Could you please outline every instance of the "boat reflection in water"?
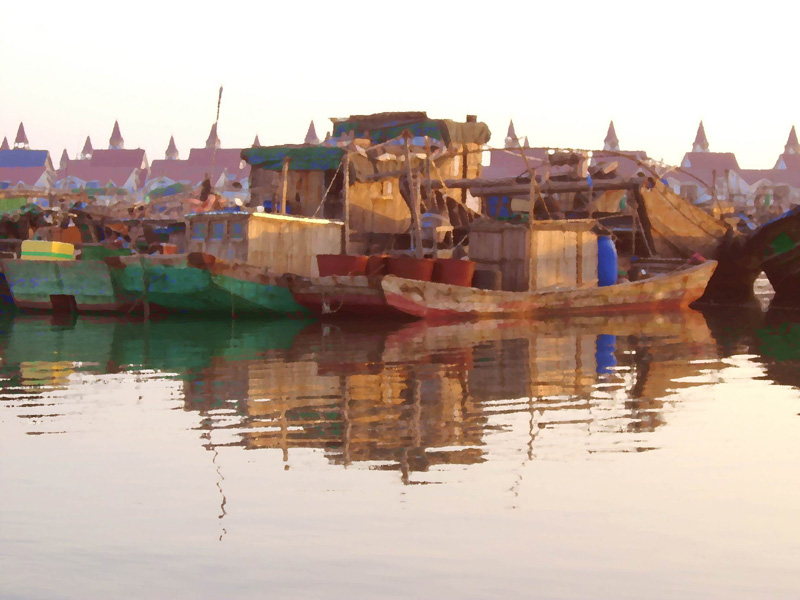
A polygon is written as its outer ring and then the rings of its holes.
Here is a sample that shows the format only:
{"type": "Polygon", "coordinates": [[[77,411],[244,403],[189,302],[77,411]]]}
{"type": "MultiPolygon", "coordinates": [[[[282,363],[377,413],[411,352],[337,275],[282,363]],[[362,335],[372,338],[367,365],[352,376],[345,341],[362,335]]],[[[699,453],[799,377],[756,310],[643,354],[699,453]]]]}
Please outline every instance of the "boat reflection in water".
{"type": "Polygon", "coordinates": [[[488,460],[493,440],[528,446],[529,457],[572,449],[592,452],[647,451],[653,444],[642,435],[664,424],[676,389],[711,382],[703,376],[720,353],[702,314],[692,311],[659,314],[538,321],[503,320],[441,325],[416,323],[381,329],[350,323],[331,325],[306,321],[154,321],[147,324],[85,317],[66,323],[53,322],[51,317],[20,317],[4,325],[1,372],[5,399],[17,397],[26,404],[31,433],[59,432],[59,412],[66,409],[53,391],[80,384],[81,374],[118,374],[131,380],[160,379],[176,382],[185,409],[200,415],[196,426],[205,448],[277,449],[288,462],[293,449],[318,449],[335,465],[362,464],[371,469],[400,471],[403,483],[430,481],[412,477],[441,465],[471,465],[488,460]]]}

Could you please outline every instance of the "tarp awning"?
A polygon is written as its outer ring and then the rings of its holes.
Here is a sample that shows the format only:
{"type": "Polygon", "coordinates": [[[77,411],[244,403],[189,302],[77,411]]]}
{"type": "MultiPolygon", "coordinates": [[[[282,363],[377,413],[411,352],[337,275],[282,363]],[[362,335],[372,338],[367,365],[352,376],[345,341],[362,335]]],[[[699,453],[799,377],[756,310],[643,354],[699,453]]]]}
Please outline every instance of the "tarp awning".
{"type": "Polygon", "coordinates": [[[337,147],[309,146],[276,146],[272,147],[256,147],[243,150],[240,157],[253,167],[274,171],[282,171],[284,158],[289,157],[289,170],[296,171],[325,171],[338,169],[345,151],[337,147]]]}
{"type": "Polygon", "coordinates": [[[350,120],[334,123],[333,137],[338,138],[351,133],[360,138],[367,138],[375,144],[380,144],[398,137],[407,129],[415,137],[429,137],[437,139],[448,145],[452,143],[464,144],[469,143],[483,144],[488,143],[491,133],[487,125],[481,122],[470,122],[460,123],[450,120],[442,120],[425,119],[414,122],[389,123],[376,127],[370,123],[357,120],[350,120]]]}

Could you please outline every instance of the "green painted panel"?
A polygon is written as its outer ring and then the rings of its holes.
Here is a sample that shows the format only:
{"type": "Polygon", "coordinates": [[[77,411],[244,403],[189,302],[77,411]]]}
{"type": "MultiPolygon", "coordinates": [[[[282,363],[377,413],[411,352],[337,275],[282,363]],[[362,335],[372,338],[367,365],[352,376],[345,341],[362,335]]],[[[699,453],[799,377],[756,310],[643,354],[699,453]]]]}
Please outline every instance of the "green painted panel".
{"type": "Polygon", "coordinates": [[[17,261],[6,261],[4,265],[5,275],[15,301],[34,302],[49,302],[51,295],[64,294],[62,282],[58,274],[57,265],[58,261],[17,261]]]}
{"type": "Polygon", "coordinates": [[[284,287],[273,285],[262,285],[225,276],[214,276],[213,281],[219,288],[228,292],[234,297],[233,304],[236,312],[243,312],[262,313],[267,311],[282,315],[291,314],[309,314],[305,308],[296,303],[290,291],[284,287]]]}

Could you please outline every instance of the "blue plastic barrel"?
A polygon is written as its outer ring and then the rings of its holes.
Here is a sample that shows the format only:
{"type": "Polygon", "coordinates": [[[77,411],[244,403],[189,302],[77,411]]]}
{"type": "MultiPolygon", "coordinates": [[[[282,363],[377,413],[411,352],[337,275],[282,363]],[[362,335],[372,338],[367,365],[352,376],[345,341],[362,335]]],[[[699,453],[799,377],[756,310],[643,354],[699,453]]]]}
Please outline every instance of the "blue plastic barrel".
{"type": "Polygon", "coordinates": [[[617,283],[618,267],[617,252],[613,241],[610,236],[598,236],[598,286],[609,286],[617,283]]]}

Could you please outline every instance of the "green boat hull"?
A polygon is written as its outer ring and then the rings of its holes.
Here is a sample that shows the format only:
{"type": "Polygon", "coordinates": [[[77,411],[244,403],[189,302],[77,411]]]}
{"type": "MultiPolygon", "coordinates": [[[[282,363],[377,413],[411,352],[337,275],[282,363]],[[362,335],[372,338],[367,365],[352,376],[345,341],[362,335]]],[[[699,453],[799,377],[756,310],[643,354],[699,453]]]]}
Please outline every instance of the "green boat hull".
{"type": "Polygon", "coordinates": [[[126,265],[117,276],[120,288],[126,293],[137,298],[140,305],[145,302],[170,312],[239,315],[304,316],[309,314],[305,308],[296,303],[289,289],[283,286],[251,281],[222,274],[214,274],[210,270],[194,267],[184,260],[171,264],[162,264],[144,259],[126,265]]]}
{"type": "Polygon", "coordinates": [[[126,310],[132,303],[132,298],[117,287],[112,271],[104,261],[96,260],[82,261],[78,260],[58,261],[4,260],[3,265],[4,273],[15,304],[17,308],[49,311],[62,309],[83,312],[114,312],[126,310]]]}

